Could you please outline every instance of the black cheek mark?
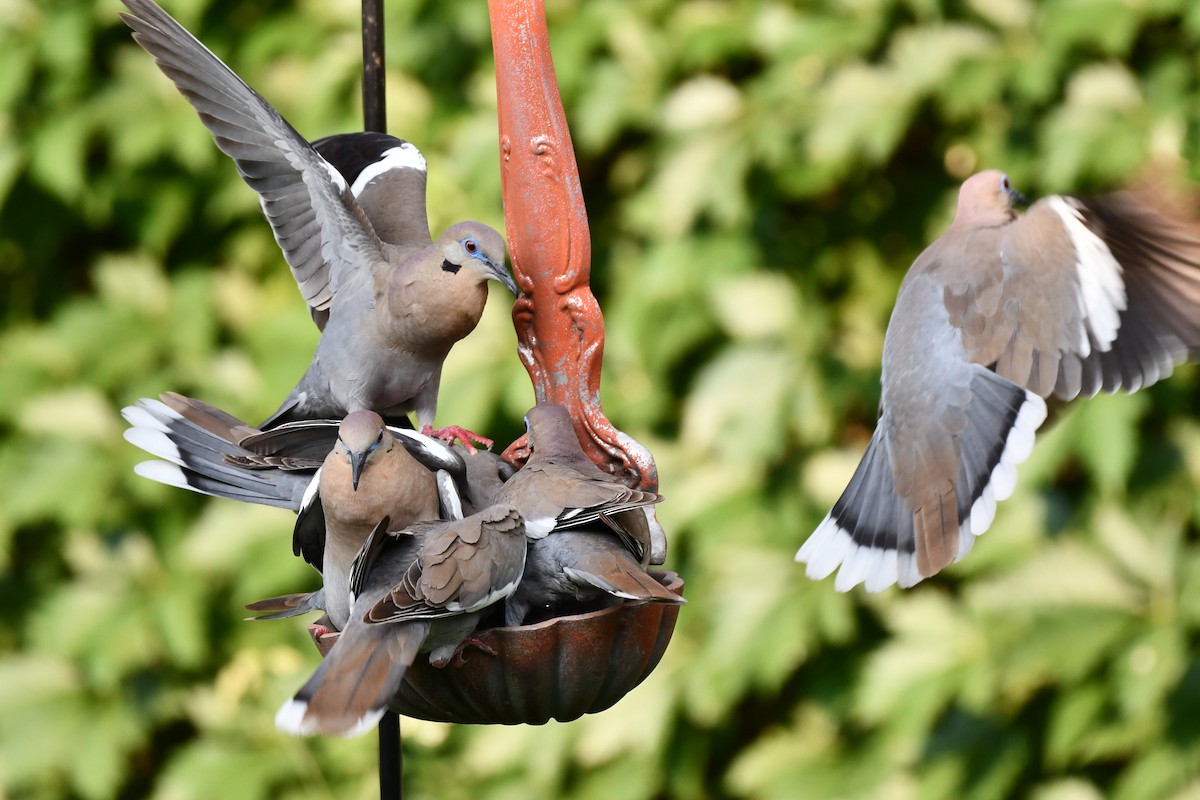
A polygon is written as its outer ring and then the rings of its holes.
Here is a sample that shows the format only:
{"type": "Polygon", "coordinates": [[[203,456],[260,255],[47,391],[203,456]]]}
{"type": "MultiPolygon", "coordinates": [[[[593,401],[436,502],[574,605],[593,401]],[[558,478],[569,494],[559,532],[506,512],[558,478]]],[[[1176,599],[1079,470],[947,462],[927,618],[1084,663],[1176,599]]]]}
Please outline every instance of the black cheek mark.
{"type": "Polygon", "coordinates": [[[447,260],[444,260],[442,266],[443,270],[452,274],[456,274],[461,268],[461,265],[453,264],[447,260]]]}

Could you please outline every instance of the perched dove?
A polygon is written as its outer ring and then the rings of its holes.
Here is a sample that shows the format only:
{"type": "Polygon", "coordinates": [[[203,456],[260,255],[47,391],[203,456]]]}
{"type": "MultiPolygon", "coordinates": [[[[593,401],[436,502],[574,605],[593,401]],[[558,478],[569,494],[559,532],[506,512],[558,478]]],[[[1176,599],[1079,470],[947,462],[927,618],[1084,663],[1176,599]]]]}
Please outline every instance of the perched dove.
{"type": "MultiPolygon", "coordinates": [[[[131,427],[124,432],[128,441],[162,460],[142,462],[134,468],[138,474],[155,481],[213,496],[285,508],[299,513],[294,538],[294,551],[320,571],[324,558],[325,524],[316,472],[336,445],[341,422],[332,419],[289,423],[264,432],[204,402],[174,393],[163,393],[161,401],[144,398],[121,411],[131,427]]],[[[460,450],[410,430],[392,427],[388,429],[429,472],[447,471],[460,488],[465,481],[467,472],[460,450]]]]}
{"type": "Polygon", "coordinates": [[[667,589],[647,571],[622,540],[601,525],[586,528],[558,530],[542,538],[530,540],[524,573],[516,591],[505,600],[505,624],[512,626],[535,623],[553,617],[589,611],[625,602],[653,602],[684,604],[683,598],[667,589]]]}
{"type": "Polygon", "coordinates": [[[510,506],[494,505],[462,520],[415,524],[395,533],[387,533],[387,521],[377,526],[355,560],[350,586],[352,614],[339,637],[313,676],[278,712],[275,723],[281,730],[300,735],[318,733],[354,736],[371,729],[382,715],[418,652],[431,652],[431,663],[444,665],[474,629],[483,610],[513,592],[521,576],[526,556],[526,537],[520,514],[510,506]]]}
{"type": "MultiPolygon", "coordinates": [[[[441,465],[422,462],[435,471],[442,520],[459,520],[488,506],[505,479],[515,471],[513,467],[494,453],[455,447],[459,461],[441,465]]],[[[294,617],[325,608],[324,587],[313,592],[295,593],[270,598],[247,604],[246,609],[259,613],[252,620],[270,620],[294,617]]],[[[303,533],[298,525],[294,546],[298,555],[303,554],[320,569],[324,554],[324,514],[319,516],[320,525],[307,525],[303,533]]],[[[331,624],[327,618],[315,624],[319,636],[328,633],[325,624],[331,624]]],[[[415,433],[401,430],[401,442],[415,433]]],[[[428,454],[413,450],[413,455],[419,460],[428,454]]],[[[319,506],[319,493],[313,493],[318,498],[309,505],[319,506]]],[[[429,440],[433,444],[442,447],[436,440],[429,440]]],[[[299,426],[307,423],[292,423],[299,426]]]]}
{"type": "Polygon", "coordinates": [[[1140,195],[1118,193],[1092,198],[1049,196],[1018,215],[1012,205],[1023,200],[1002,172],[987,170],[968,179],[960,190],[955,218],[949,229],[918,257],[902,283],[884,342],[880,418],[866,453],[841,498],[797,554],[811,578],[822,579],[841,566],[834,586],[843,592],[862,582],[873,593],[897,583],[909,587],[965,556],[993,519],[996,502],[1007,498],[1015,487],[1016,465],[1028,457],[1051,395],[1063,401],[1104,391],[1134,391],[1171,374],[1173,366],[1200,352],[1200,241],[1193,230],[1153,209],[1140,195]]]}
{"type": "MultiPolygon", "coordinates": [[[[302,419],[340,418],[352,411],[370,409],[390,418],[414,412],[421,432],[432,433],[442,365],[452,345],[475,329],[485,305],[487,280],[501,281],[515,295],[519,290],[504,266],[505,246],[500,233],[478,222],[457,222],[431,243],[425,214],[425,160],[412,144],[388,137],[373,165],[360,168],[352,184],[287,123],[282,116],[152,0],[123,0],[133,13],[121,15],[136,38],[196,110],[221,150],[233,158],[243,179],[258,193],[263,210],[322,335],[309,370],[262,428],[302,419]]],[[[458,427],[437,430],[438,437],[490,442],[458,427]]],[[[351,161],[334,140],[327,150],[348,169],[351,161]]]]}
{"type": "Polygon", "coordinates": [[[410,455],[396,440],[377,413],[363,410],[351,413],[341,422],[337,444],[324,461],[319,473],[319,491],[325,524],[322,572],[325,607],[329,619],[339,630],[344,629],[350,614],[350,568],[378,521],[387,516],[397,527],[406,527],[414,523],[438,518],[438,491],[433,475],[410,455]]]}
{"type": "Polygon", "coordinates": [[[658,494],[630,488],[595,465],[582,450],[568,412],[562,405],[541,403],[528,411],[525,418],[531,454],[526,464],[504,483],[496,497],[496,502],[511,504],[524,516],[526,532],[530,539],[540,539],[553,531],[601,521],[624,539],[641,564],[646,564],[651,554],[651,530],[646,509],[663,499],[658,494]]]}

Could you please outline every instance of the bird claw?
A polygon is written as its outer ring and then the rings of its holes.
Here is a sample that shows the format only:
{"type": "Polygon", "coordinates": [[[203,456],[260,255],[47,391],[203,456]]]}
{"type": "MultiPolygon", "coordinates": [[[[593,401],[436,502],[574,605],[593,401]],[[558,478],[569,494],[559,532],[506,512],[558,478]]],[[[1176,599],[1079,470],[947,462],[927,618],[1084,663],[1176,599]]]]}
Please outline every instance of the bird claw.
{"type": "Polygon", "coordinates": [[[460,441],[466,450],[473,455],[478,451],[472,442],[480,444],[489,451],[494,444],[493,440],[458,426],[448,426],[434,430],[430,424],[423,427],[422,434],[446,441],[451,445],[456,439],[460,441]]]}
{"type": "Polygon", "coordinates": [[[471,635],[460,642],[449,657],[435,660],[431,654],[430,663],[434,668],[442,669],[452,664],[456,666],[462,666],[467,660],[464,654],[467,648],[472,647],[478,649],[491,656],[496,656],[497,652],[494,648],[475,635],[471,635]]]}
{"type": "Polygon", "coordinates": [[[308,632],[313,641],[316,643],[328,638],[336,638],[340,636],[340,631],[319,622],[308,625],[308,632]]]}

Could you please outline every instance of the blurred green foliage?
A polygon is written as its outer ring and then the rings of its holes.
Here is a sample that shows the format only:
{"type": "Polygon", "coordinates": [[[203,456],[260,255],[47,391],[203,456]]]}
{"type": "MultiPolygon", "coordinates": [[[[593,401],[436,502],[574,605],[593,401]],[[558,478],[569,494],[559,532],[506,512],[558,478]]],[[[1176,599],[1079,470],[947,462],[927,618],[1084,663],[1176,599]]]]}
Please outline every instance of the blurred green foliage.
{"type": "MultiPolygon", "coordinates": [[[[1194,368],[1137,396],[1080,403],[1042,436],[1016,491],[967,561],[907,592],[843,595],[805,578],[791,556],[844,487],[874,424],[883,333],[897,286],[910,260],[948,222],[957,183],[979,167],[1002,166],[1025,192],[1088,191],[1130,180],[1151,159],[1194,179],[1200,150],[1200,6],[1190,0],[762,0],[548,0],[552,43],[594,228],[594,286],[608,317],[604,402],[611,419],[655,452],[667,501],[660,509],[690,600],[663,665],[615,709],[571,724],[528,728],[472,728],[404,721],[408,794],[445,800],[787,798],[1200,798],[1200,442],[1194,368]]],[[[313,574],[288,554],[289,514],[203,499],[136,479],[117,408],[168,388],[196,395],[255,421],[271,411],[308,362],[316,335],[253,197],[185,103],[118,22],[116,0],[0,0],[0,594],[7,618],[0,637],[0,798],[368,798],[376,795],[373,741],[295,740],[274,731],[273,711],[317,661],[300,624],[245,624],[242,602],[311,585],[313,574]]],[[[389,128],[421,146],[431,166],[430,215],[435,231],[462,217],[502,224],[487,5],[480,0],[387,2],[389,128]]],[[[358,127],[359,32],[355,0],[175,0],[166,6],[311,138],[358,127]]],[[[439,418],[511,440],[533,395],[515,355],[505,301],[496,296],[478,331],[448,361],[439,418]]]]}

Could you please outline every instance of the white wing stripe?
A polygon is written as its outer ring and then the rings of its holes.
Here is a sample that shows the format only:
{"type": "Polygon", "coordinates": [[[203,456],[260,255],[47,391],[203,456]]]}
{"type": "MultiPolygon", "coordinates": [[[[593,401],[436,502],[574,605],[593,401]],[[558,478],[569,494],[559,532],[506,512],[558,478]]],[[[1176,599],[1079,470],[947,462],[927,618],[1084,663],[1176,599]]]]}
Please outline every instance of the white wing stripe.
{"type": "Polygon", "coordinates": [[[1073,199],[1056,196],[1048,199],[1049,206],[1057,212],[1076,252],[1076,266],[1079,285],[1079,300],[1084,317],[1085,329],[1080,331],[1080,353],[1086,357],[1092,351],[1087,336],[1088,330],[1102,352],[1109,351],[1120,327],[1120,313],[1126,309],[1127,302],[1121,267],[1104,241],[1085,225],[1077,203],[1073,199]]]}
{"type": "Polygon", "coordinates": [[[404,143],[383,152],[381,159],[364,168],[351,187],[352,194],[357,198],[366,187],[378,176],[395,169],[413,169],[423,173],[427,172],[427,162],[419,150],[409,142],[404,143]]]}

